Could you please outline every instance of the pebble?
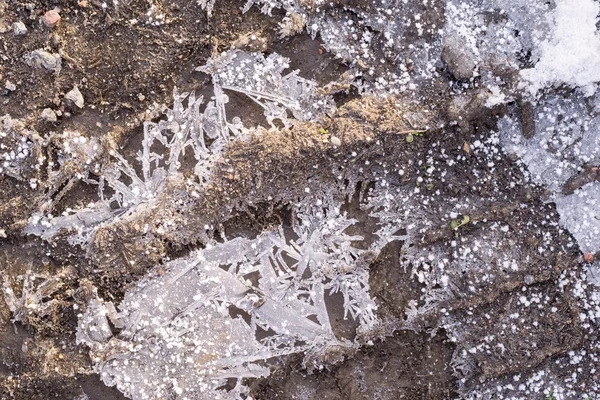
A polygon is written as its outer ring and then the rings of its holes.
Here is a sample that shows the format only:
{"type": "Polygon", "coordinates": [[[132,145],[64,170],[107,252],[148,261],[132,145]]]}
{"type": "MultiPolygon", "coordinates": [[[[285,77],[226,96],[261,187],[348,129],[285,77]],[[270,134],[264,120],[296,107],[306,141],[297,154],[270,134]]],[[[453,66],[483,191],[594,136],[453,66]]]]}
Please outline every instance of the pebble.
{"type": "Polygon", "coordinates": [[[16,85],[13,83],[7,80],[4,86],[7,90],[12,92],[16,90],[16,85]]]}
{"type": "Polygon", "coordinates": [[[57,120],[57,116],[55,112],[51,109],[49,108],[45,108],[42,112],[40,116],[41,119],[45,121],[52,122],[56,122],[57,120]]]}
{"type": "Polygon", "coordinates": [[[337,147],[341,146],[341,141],[338,137],[334,136],[333,135],[330,139],[331,144],[337,147]]]}
{"type": "Polygon", "coordinates": [[[27,33],[27,29],[24,23],[20,21],[18,22],[13,23],[12,27],[14,35],[17,36],[21,36],[26,34],[27,33]]]}
{"type": "Polygon", "coordinates": [[[61,18],[59,14],[56,10],[48,10],[42,17],[42,21],[47,27],[52,28],[59,24],[61,18]]]}
{"type": "Polygon", "coordinates": [[[468,80],[473,77],[473,72],[477,65],[476,61],[476,57],[472,50],[468,48],[462,40],[456,34],[450,34],[443,39],[442,59],[446,65],[451,75],[458,80],[468,80]]]}
{"type": "Polygon", "coordinates": [[[65,98],[74,102],[75,105],[79,108],[83,108],[84,104],[84,99],[82,95],[77,86],[73,86],[75,87],[65,95],[65,98]]]}
{"type": "Polygon", "coordinates": [[[62,61],[60,55],[50,53],[44,50],[39,49],[33,51],[29,54],[30,64],[37,66],[56,73],[60,72],[62,61]]]}

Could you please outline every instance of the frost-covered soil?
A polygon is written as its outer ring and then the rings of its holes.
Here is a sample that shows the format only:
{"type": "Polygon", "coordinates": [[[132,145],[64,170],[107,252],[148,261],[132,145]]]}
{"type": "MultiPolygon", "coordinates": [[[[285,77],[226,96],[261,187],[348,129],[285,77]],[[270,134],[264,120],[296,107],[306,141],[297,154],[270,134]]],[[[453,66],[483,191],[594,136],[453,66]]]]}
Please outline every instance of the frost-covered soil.
{"type": "Polygon", "coordinates": [[[331,2],[282,0],[230,1],[0,1],[0,399],[70,399],[600,399],[600,50],[600,3],[595,0],[388,0],[331,2]]]}

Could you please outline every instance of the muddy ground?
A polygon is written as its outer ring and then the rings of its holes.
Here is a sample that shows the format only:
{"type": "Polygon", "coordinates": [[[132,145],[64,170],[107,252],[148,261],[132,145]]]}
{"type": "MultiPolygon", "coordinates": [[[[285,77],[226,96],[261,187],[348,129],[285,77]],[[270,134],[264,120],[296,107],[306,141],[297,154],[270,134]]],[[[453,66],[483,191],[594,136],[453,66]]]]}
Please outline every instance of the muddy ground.
{"type": "MultiPolygon", "coordinates": [[[[181,212],[189,216],[189,224],[174,235],[143,237],[132,226],[116,226],[99,233],[92,252],[57,238],[51,242],[21,233],[29,216],[50,198],[56,201],[56,213],[97,200],[96,189],[84,183],[67,185],[71,169],[52,175],[45,164],[58,157],[51,142],[43,149],[44,169],[28,171],[28,175],[50,183],[33,188],[27,182],[6,175],[0,176],[0,226],[6,234],[0,240],[0,272],[19,298],[23,275],[30,270],[41,279],[57,276],[56,287],[46,294],[52,305],[44,313],[26,312],[21,322],[13,323],[8,304],[0,297],[0,399],[123,399],[115,388],[107,388],[93,371],[86,347],[74,344],[77,315],[84,308],[94,286],[101,297],[118,302],[130,285],[156,265],[203,245],[202,234],[251,237],[276,224],[290,224],[287,206],[307,186],[314,188],[337,184],[330,171],[347,166],[347,184],[367,188],[389,167],[409,169],[441,149],[459,161],[446,169],[445,175],[425,176],[428,189],[423,191],[423,211],[433,223],[415,246],[451,257],[455,235],[446,222],[447,204],[466,201],[472,224],[460,229],[460,242],[484,241],[493,224],[509,226],[511,233],[502,238],[499,253],[516,255],[521,261],[519,273],[502,275],[502,262],[493,254],[478,261],[498,270],[498,282],[474,292],[467,289],[481,277],[474,273],[457,282],[458,296],[441,300],[434,311],[413,317],[406,312],[421,295],[424,286],[411,276],[409,250],[401,241],[391,242],[371,264],[371,291],[384,325],[373,342],[321,371],[304,371],[300,357],[282,361],[270,377],[250,382],[255,399],[452,399],[478,385],[545,365],[565,374],[554,362],[574,349],[585,348],[591,339],[579,322],[579,303],[555,284],[562,272],[577,271],[582,257],[569,234],[557,226],[558,217],[552,204],[544,203],[544,189],[527,184],[510,185],[522,179],[522,167],[509,155],[497,155],[495,168],[488,168],[489,159],[470,150],[470,143],[486,139],[507,107],[466,111],[460,124],[432,129],[410,141],[400,132],[417,128],[401,118],[399,110],[429,110],[427,123],[435,128],[452,116],[449,73],[440,65],[441,80],[419,89],[427,99],[415,105],[412,95],[387,101],[359,97],[354,90],[335,92],[338,114],[318,124],[300,124],[282,134],[269,134],[229,148],[230,165],[217,172],[216,188],[181,212]],[[456,353],[478,345],[489,332],[501,334],[504,316],[516,311],[520,294],[525,291],[544,293],[558,310],[554,315],[525,315],[541,323],[534,333],[524,328],[499,340],[508,353],[503,358],[477,352],[473,367],[457,368],[456,353]],[[341,139],[343,145],[336,150],[320,139],[320,127],[341,139]],[[449,332],[441,327],[466,319],[477,328],[449,332]],[[538,250],[549,234],[555,246],[538,250]],[[207,221],[217,227],[214,232],[204,232],[207,221]],[[439,313],[440,308],[451,310],[451,314],[439,313]]],[[[143,121],[159,117],[161,105],[170,105],[173,88],[211,96],[210,76],[193,71],[213,54],[230,48],[279,53],[290,58],[290,67],[323,85],[338,78],[349,68],[304,32],[282,40],[277,33],[277,9],[270,18],[254,7],[242,15],[243,1],[217,1],[210,19],[195,1],[180,0],[168,1],[132,0],[115,9],[98,1],[31,1],[0,1],[0,65],[0,83],[14,82],[15,90],[0,88],[0,115],[7,114],[42,135],[52,132],[80,131],[100,142],[104,150],[117,149],[132,159],[141,141],[143,121]],[[58,74],[26,63],[26,55],[39,48],[62,56],[62,68],[58,74]],[[61,22],[51,29],[40,22],[45,11],[58,7],[61,22]],[[64,95],[77,85],[86,103],[81,109],[64,95]],[[12,34],[12,23],[22,21],[29,31],[21,37],[12,34]],[[56,121],[43,120],[40,113],[48,107],[58,115],[56,121]]],[[[242,116],[248,125],[264,123],[261,110],[242,97],[231,94],[230,114],[242,116]]],[[[417,172],[390,180],[399,188],[416,187],[425,173],[417,172]]],[[[348,211],[354,207],[361,231],[368,232],[373,222],[355,206],[359,200],[346,199],[348,211]]],[[[341,314],[336,329],[348,329],[341,314]]]]}

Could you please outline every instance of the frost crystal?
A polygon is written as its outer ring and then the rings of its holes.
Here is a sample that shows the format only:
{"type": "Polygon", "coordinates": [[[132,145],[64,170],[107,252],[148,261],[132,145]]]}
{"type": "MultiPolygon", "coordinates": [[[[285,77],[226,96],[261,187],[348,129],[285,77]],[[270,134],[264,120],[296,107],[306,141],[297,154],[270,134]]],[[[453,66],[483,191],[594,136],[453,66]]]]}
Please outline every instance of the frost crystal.
{"type": "MultiPolygon", "coordinates": [[[[192,147],[198,160],[207,158],[210,150],[205,146],[203,134],[205,130],[203,117],[198,110],[202,99],[196,99],[194,95],[185,93],[181,95],[175,93],[174,97],[175,103],[172,109],[167,110],[166,119],[157,123],[149,122],[144,123],[144,137],[142,143],[142,149],[136,156],[141,165],[142,172],[140,177],[130,162],[117,152],[112,152],[115,162],[104,167],[98,181],[89,181],[98,184],[100,200],[90,207],[80,210],[73,214],[54,217],[40,213],[33,216],[25,232],[49,239],[55,235],[62,229],[75,229],[77,234],[71,241],[78,243],[87,243],[101,223],[110,222],[118,218],[133,214],[138,206],[151,203],[163,191],[168,179],[178,175],[179,157],[183,155],[187,146],[192,147]],[[168,158],[151,150],[156,141],[169,153],[168,158]],[[112,195],[105,199],[105,184],[111,189],[112,195]],[[183,102],[187,98],[188,108],[183,107],[183,102]]],[[[222,147],[221,141],[215,141],[214,148],[222,147]]]]}
{"type": "Polygon", "coordinates": [[[377,323],[374,300],[370,299],[366,258],[372,252],[377,253],[386,242],[386,230],[378,233],[382,238],[365,251],[354,246],[364,239],[344,232],[357,221],[348,218],[335,207],[323,208],[309,205],[300,205],[297,211],[299,222],[290,230],[282,228],[262,234],[255,239],[238,238],[209,246],[168,264],[165,273],[157,278],[153,273],[127,293],[116,314],[112,311],[112,304],[93,299],[79,323],[77,337],[79,342],[89,345],[99,361],[96,367],[106,384],[115,385],[125,394],[133,399],[168,398],[173,392],[194,399],[234,399],[246,391],[240,379],[269,375],[268,359],[293,353],[306,353],[305,363],[317,366],[325,360],[329,351],[354,348],[358,343],[336,336],[331,324],[327,303],[329,295],[340,292],[343,296],[346,315],[358,322],[360,332],[371,330],[377,323]],[[229,392],[223,389],[227,379],[237,379],[237,385],[229,392]],[[108,319],[120,329],[120,333],[111,338],[108,319]]]}
{"type": "MultiPolygon", "coordinates": [[[[259,53],[231,51],[212,59],[199,70],[212,74],[213,80],[214,98],[201,110],[203,99],[195,97],[193,93],[174,93],[174,106],[166,111],[163,119],[156,123],[145,122],[142,149],[137,155],[137,160],[141,165],[141,175],[137,172],[132,162],[115,151],[110,152],[114,162],[103,167],[98,181],[86,180],[99,186],[99,201],[86,208],[73,213],[55,217],[42,211],[33,216],[24,232],[50,239],[63,229],[75,230],[71,243],[87,244],[100,225],[113,222],[117,219],[133,215],[141,208],[148,209],[165,189],[167,181],[182,177],[181,165],[186,149],[193,152],[196,163],[193,171],[198,179],[198,191],[202,190],[210,181],[212,169],[228,142],[247,136],[255,130],[245,128],[240,118],[235,117],[228,121],[225,107],[229,100],[224,91],[231,90],[245,94],[264,108],[267,121],[274,127],[273,122],[277,119],[289,127],[294,119],[305,121],[314,120],[335,110],[335,105],[331,97],[318,95],[315,82],[299,77],[297,70],[285,75],[280,74],[288,67],[288,59],[275,54],[265,58],[259,53]],[[106,185],[110,189],[111,197],[106,197],[106,185]]],[[[85,154],[90,153],[84,149],[78,149],[85,154]]]]}
{"type": "Polygon", "coordinates": [[[6,115],[0,118],[0,174],[10,176],[15,179],[24,181],[29,172],[27,164],[33,162],[37,162],[37,160],[30,160],[37,155],[37,147],[31,137],[34,133],[22,128],[18,121],[13,120],[10,116],[6,115]]]}
{"type": "Polygon", "coordinates": [[[63,284],[62,280],[66,274],[64,270],[54,276],[50,276],[45,274],[37,274],[27,271],[26,274],[18,276],[17,279],[22,281],[21,296],[17,298],[8,275],[2,275],[2,290],[5,301],[13,315],[13,321],[27,321],[30,315],[34,315],[37,317],[42,317],[50,313],[50,309],[57,300],[50,300],[44,301],[44,299],[50,296],[61,288],[63,284]],[[36,282],[40,280],[44,281],[36,285],[36,282]]]}
{"type": "Polygon", "coordinates": [[[289,60],[277,54],[272,54],[265,58],[261,53],[250,53],[239,51],[229,51],[212,60],[198,70],[212,75],[217,104],[228,101],[220,101],[220,97],[225,97],[221,90],[231,90],[245,94],[264,109],[264,113],[269,124],[273,126],[273,121],[278,119],[288,127],[291,123],[288,114],[288,110],[295,119],[303,121],[316,119],[319,115],[332,114],[335,110],[335,105],[332,98],[319,96],[316,90],[316,84],[312,81],[304,79],[298,76],[298,71],[294,71],[282,76],[283,71],[289,68],[289,60]]]}
{"type": "Polygon", "coordinates": [[[555,201],[560,215],[560,221],[576,238],[583,252],[595,252],[600,238],[600,221],[597,206],[600,196],[600,185],[597,181],[600,159],[600,117],[588,111],[582,94],[574,94],[569,97],[555,95],[542,97],[532,113],[534,132],[522,132],[522,126],[516,118],[504,117],[499,124],[501,132],[500,137],[506,152],[518,155],[527,166],[532,181],[547,186],[553,193],[551,200],[555,201]]]}

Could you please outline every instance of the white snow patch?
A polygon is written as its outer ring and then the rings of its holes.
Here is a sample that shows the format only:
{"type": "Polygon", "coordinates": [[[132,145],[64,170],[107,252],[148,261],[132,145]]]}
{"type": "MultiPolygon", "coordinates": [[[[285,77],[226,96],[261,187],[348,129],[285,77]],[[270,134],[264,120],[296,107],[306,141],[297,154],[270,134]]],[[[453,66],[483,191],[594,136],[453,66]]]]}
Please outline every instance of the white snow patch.
{"type": "Polygon", "coordinates": [[[524,86],[528,86],[530,93],[534,95],[543,88],[565,84],[571,87],[583,88],[587,96],[592,95],[595,91],[594,83],[600,82],[600,37],[596,29],[597,16],[600,10],[600,6],[593,0],[557,0],[554,15],[554,28],[549,39],[540,44],[541,58],[534,68],[521,71],[524,86]]]}

